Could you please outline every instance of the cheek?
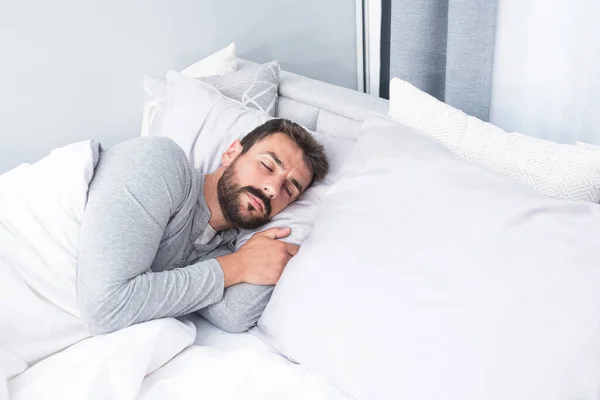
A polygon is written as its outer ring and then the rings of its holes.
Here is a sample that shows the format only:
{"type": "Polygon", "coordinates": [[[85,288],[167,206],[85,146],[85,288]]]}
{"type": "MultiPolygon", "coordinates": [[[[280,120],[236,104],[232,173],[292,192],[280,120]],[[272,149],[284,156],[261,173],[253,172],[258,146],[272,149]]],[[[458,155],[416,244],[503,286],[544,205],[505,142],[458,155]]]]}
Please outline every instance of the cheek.
{"type": "Polygon", "coordinates": [[[258,188],[259,184],[259,178],[258,180],[259,172],[253,165],[245,163],[241,163],[238,165],[236,165],[236,174],[237,182],[240,187],[251,186],[258,188]]]}
{"type": "Polygon", "coordinates": [[[272,209],[272,213],[271,217],[277,214],[285,208],[292,202],[287,199],[288,198],[282,197],[278,197],[278,198],[274,200],[271,203],[272,209]]]}

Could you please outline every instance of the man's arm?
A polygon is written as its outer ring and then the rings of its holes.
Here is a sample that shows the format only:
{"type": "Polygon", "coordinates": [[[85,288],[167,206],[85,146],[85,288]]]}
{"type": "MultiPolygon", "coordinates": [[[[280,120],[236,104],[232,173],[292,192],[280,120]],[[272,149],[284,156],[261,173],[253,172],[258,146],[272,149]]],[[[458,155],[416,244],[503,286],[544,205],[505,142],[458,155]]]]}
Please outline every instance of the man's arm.
{"type": "Polygon", "coordinates": [[[224,274],[217,260],[209,260],[178,269],[159,272],[149,271],[169,220],[189,195],[193,171],[181,149],[169,139],[152,137],[135,139],[120,144],[102,153],[91,183],[85,213],[82,223],[77,278],[77,294],[81,317],[93,333],[106,333],[148,320],[187,314],[221,300],[224,289],[224,274]]]}
{"type": "Polygon", "coordinates": [[[246,283],[242,283],[230,287],[226,289],[222,300],[205,308],[201,309],[198,313],[223,330],[234,333],[245,332],[256,324],[267,304],[271,296],[274,286],[272,285],[265,286],[246,283]]]}
{"type": "Polygon", "coordinates": [[[224,330],[236,333],[246,331],[256,324],[269,301],[275,284],[278,280],[286,264],[298,251],[298,246],[277,240],[290,234],[290,229],[273,228],[255,235],[235,253],[216,258],[225,271],[244,271],[245,275],[238,276],[239,281],[233,281],[231,286],[226,289],[222,300],[199,311],[201,315],[217,326],[224,330]],[[251,266],[277,264],[279,268],[264,270],[258,273],[252,270],[251,266]],[[275,255],[271,257],[266,256],[271,252],[275,255]],[[264,285],[260,285],[255,283],[272,283],[264,285]]]}

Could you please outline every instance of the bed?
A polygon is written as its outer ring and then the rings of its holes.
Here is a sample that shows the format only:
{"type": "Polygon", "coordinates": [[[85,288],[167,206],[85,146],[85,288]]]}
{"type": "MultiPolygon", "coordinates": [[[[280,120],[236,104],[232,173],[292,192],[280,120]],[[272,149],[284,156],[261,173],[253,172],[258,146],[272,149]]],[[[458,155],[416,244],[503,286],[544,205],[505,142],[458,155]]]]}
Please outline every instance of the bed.
{"type": "MultiPolygon", "coordinates": [[[[175,399],[374,399],[530,400],[597,399],[600,393],[600,269],[597,261],[600,257],[600,152],[509,133],[465,114],[398,80],[391,81],[391,102],[281,70],[276,110],[270,115],[252,111],[206,84],[174,72],[167,74],[167,82],[192,87],[190,122],[177,119],[176,134],[187,129],[186,137],[175,138],[190,158],[203,166],[204,158],[194,157],[212,140],[222,143],[273,116],[292,119],[339,148],[347,145],[343,160],[331,160],[343,166],[326,186],[314,186],[315,200],[307,197],[287,208],[312,221],[300,251],[287,266],[257,326],[244,333],[228,333],[196,315],[150,321],[108,334],[91,337],[78,317],[75,295],[78,225],[85,207],[87,188],[98,157],[99,143],[84,141],[57,149],[34,165],[21,165],[0,178],[0,399],[175,399]]],[[[248,60],[235,60],[240,70],[258,65],[248,60]]]]}

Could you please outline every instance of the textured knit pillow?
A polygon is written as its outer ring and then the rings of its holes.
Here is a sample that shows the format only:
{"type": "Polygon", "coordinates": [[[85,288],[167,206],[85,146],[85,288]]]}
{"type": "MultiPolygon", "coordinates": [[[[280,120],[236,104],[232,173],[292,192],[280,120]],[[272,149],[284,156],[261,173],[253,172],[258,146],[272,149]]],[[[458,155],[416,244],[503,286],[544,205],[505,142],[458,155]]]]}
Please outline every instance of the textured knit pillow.
{"type": "Polygon", "coordinates": [[[593,151],[599,151],[600,153],[600,146],[598,145],[593,144],[585,142],[578,141],[577,140],[576,145],[593,151]]]}
{"type": "Polygon", "coordinates": [[[388,116],[392,119],[439,141],[455,155],[484,167],[489,170],[509,177],[550,197],[560,199],[600,202],[600,153],[581,146],[562,144],[518,133],[508,133],[493,125],[482,121],[444,103],[404,81],[394,77],[390,85],[390,105],[388,116]]]}

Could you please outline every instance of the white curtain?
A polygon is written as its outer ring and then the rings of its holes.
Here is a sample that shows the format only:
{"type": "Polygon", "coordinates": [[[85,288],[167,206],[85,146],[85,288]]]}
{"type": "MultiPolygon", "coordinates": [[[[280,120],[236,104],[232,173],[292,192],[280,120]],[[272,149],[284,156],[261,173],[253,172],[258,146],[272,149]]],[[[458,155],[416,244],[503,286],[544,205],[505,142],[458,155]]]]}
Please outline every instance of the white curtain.
{"type": "Polygon", "coordinates": [[[564,143],[582,141],[600,145],[600,0],[498,0],[495,48],[493,67],[490,121],[506,130],[519,132],[564,143]]]}

